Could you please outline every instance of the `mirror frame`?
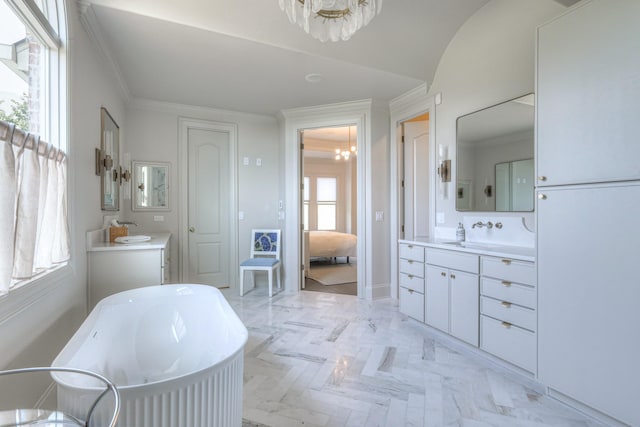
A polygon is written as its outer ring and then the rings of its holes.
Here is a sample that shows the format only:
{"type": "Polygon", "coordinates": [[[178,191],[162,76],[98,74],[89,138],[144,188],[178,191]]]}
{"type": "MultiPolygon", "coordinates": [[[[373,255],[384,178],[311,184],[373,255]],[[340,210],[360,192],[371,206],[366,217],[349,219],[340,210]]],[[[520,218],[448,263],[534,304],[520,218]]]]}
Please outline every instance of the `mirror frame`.
{"type": "Polygon", "coordinates": [[[119,186],[120,182],[119,169],[119,127],[106,108],[101,107],[101,131],[99,165],[100,169],[101,197],[101,210],[108,211],[119,211],[119,186]]]}
{"type": "Polygon", "coordinates": [[[132,202],[132,211],[170,211],[170,162],[164,162],[132,161],[132,189],[133,193],[132,202]],[[157,206],[142,206],[139,202],[140,195],[145,189],[139,187],[144,185],[140,182],[141,178],[138,171],[140,166],[147,166],[164,169],[165,173],[165,204],[157,206]]]}
{"type": "MultiPolygon", "coordinates": [[[[455,138],[456,160],[455,205],[455,210],[459,212],[498,212],[502,213],[515,212],[531,212],[535,211],[535,204],[533,210],[519,211],[515,210],[507,211],[498,211],[494,191],[496,182],[495,169],[496,164],[510,161],[523,160],[520,158],[515,158],[511,160],[499,160],[490,167],[493,177],[493,184],[485,185],[481,188],[477,188],[477,184],[462,176],[460,172],[460,120],[479,113],[484,113],[493,108],[503,106],[511,102],[520,100],[530,96],[535,100],[535,92],[530,92],[514,98],[512,98],[460,116],[456,120],[456,134],[455,138]],[[479,192],[481,191],[489,197],[493,198],[494,205],[493,209],[479,209],[474,204],[474,192],[479,192]]],[[[532,137],[531,145],[532,153],[531,158],[535,158],[535,137],[532,137]]],[[[532,114],[532,133],[535,132],[535,104],[532,114]]],[[[527,104],[529,102],[522,102],[527,104]]]]}

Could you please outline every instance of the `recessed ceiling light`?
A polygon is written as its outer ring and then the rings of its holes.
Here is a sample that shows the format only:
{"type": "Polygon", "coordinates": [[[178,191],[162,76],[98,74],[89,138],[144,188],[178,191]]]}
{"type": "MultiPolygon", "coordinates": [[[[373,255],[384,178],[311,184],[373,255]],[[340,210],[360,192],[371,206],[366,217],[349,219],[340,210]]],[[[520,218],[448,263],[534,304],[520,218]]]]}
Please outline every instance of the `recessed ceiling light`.
{"type": "Polygon", "coordinates": [[[323,76],[321,74],[315,73],[310,73],[305,76],[305,80],[310,83],[317,83],[323,80],[323,76]]]}

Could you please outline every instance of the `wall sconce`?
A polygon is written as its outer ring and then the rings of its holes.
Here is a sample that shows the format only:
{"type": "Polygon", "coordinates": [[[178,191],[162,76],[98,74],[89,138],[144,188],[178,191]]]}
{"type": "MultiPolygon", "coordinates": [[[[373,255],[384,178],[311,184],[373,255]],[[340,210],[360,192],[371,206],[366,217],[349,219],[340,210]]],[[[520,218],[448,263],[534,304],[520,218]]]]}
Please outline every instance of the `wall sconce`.
{"type": "Polygon", "coordinates": [[[103,157],[102,150],[96,147],[95,152],[95,174],[99,177],[102,173],[103,169],[109,171],[113,166],[113,160],[111,156],[107,155],[103,157]]]}
{"type": "Polygon", "coordinates": [[[450,182],[451,180],[451,160],[443,160],[438,168],[438,174],[442,182],[450,182]]]}
{"type": "Polygon", "coordinates": [[[120,184],[122,184],[124,180],[124,182],[129,182],[131,178],[131,172],[128,170],[124,169],[124,171],[122,167],[120,167],[120,184]]]}

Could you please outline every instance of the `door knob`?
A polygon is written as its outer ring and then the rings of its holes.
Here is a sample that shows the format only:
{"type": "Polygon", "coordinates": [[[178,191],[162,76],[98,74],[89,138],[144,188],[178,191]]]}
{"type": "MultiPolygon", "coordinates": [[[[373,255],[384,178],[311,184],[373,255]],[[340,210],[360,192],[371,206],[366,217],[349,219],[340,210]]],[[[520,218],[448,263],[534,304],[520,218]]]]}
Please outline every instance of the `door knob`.
{"type": "Polygon", "coordinates": [[[190,227],[189,230],[191,233],[195,232],[195,227],[190,227]]]}
{"type": "Polygon", "coordinates": [[[542,181],[546,181],[547,179],[547,177],[545,176],[540,175],[542,176],[538,176],[538,180],[542,181]]]}

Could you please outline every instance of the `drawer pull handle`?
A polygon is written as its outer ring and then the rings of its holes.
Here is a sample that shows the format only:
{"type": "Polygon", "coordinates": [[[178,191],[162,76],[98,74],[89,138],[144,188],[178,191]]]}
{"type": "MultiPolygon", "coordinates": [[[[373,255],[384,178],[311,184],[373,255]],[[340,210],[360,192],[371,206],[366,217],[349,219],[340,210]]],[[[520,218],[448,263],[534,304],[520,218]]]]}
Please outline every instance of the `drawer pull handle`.
{"type": "Polygon", "coordinates": [[[503,321],[502,323],[501,321],[501,325],[505,328],[507,329],[511,328],[512,324],[508,322],[503,321]]]}
{"type": "Polygon", "coordinates": [[[415,293],[414,292],[414,290],[410,289],[408,289],[408,292],[411,294],[415,293]]]}
{"type": "Polygon", "coordinates": [[[454,279],[457,277],[453,274],[452,274],[449,276],[453,279],[454,279]]]}
{"type": "Polygon", "coordinates": [[[410,274],[408,274],[408,278],[411,279],[413,279],[414,276],[410,274]]]}
{"type": "Polygon", "coordinates": [[[445,272],[441,272],[441,276],[446,277],[446,273],[445,272]]]}
{"type": "Polygon", "coordinates": [[[410,249],[414,248],[413,247],[413,245],[408,245],[407,247],[410,249]]]}
{"type": "Polygon", "coordinates": [[[510,265],[512,261],[508,259],[502,259],[501,262],[506,265],[510,265]]]}
{"type": "Polygon", "coordinates": [[[409,265],[410,264],[413,264],[413,260],[408,260],[409,265]]]}
{"type": "Polygon", "coordinates": [[[510,308],[512,304],[508,302],[504,301],[502,301],[501,304],[503,306],[506,308],[510,308]]]}
{"type": "Polygon", "coordinates": [[[502,281],[501,284],[506,287],[510,287],[512,283],[508,281],[502,281]]]}

